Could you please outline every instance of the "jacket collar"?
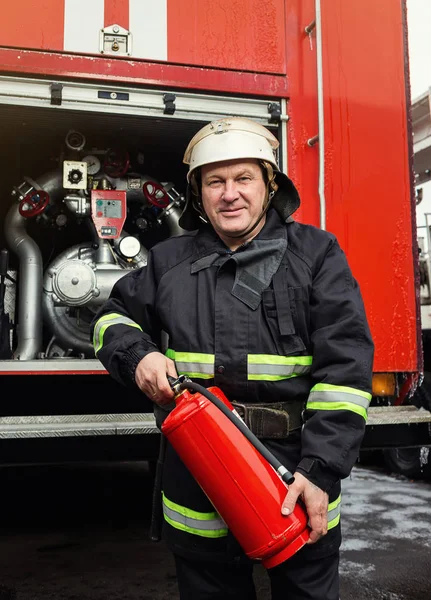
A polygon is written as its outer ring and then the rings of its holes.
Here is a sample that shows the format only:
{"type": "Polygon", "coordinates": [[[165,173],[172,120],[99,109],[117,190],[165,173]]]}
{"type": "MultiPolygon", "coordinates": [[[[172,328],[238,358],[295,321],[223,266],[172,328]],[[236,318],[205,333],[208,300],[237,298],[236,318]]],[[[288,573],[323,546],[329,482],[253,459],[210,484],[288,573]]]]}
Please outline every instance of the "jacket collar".
{"type": "Polygon", "coordinates": [[[229,250],[212,229],[199,232],[197,236],[197,247],[202,250],[192,258],[191,273],[196,273],[212,266],[220,267],[228,261],[234,261],[236,265],[235,278],[231,294],[255,311],[261,301],[263,291],[268,288],[274,275],[279,268],[287,247],[287,233],[286,228],[276,211],[270,210],[267,214],[267,219],[263,228],[253,239],[233,252],[229,250]]]}

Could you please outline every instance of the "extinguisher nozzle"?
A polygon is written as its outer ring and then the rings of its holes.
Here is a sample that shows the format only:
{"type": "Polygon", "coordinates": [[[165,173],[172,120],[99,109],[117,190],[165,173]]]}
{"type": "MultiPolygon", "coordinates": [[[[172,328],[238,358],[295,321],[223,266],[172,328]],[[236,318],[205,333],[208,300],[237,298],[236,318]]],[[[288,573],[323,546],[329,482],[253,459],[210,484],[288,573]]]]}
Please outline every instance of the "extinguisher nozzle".
{"type": "Polygon", "coordinates": [[[183,375],[181,375],[177,378],[167,375],[167,379],[169,384],[171,388],[174,392],[176,394],[180,393],[184,387],[184,385],[181,389],[179,386],[185,382],[190,380],[187,376],[183,375]]]}
{"type": "Polygon", "coordinates": [[[277,471],[280,476],[283,480],[283,481],[289,485],[293,483],[295,480],[293,474],[282,465],[280,465],[277,469],[277,471]]]}

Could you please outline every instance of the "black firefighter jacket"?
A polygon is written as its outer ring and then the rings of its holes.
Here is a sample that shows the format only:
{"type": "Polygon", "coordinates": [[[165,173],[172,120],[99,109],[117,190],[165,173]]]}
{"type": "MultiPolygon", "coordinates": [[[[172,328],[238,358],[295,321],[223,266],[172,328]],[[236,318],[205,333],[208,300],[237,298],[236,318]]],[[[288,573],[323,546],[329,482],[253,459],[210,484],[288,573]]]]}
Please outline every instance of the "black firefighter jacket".
{"type": "MultiPolygon", "coordinates": [[[[108,301],[92,322],[92,335],[96,354],[110,374],[123,385],[133,385],[135,367],[149,352],[162,351],[175,360],[178,374],[185,374],[205,387],[216,385],[232,400],[251,404],[289,400],[302,414],[303,426],[284,440],[263,441],[290,471],[297,470],[329,494],[328,535],[305,550],[318,555],[336,550],[340,542],[340,480],[348,475],[357,457],[364,432],[371,393],[373,346],[358,285],[352,275],[343,252],[332,234],[294,221],[284,223],[273,208],[269,210],[264,227],[254,239],[234,252],[230,251],[209,226],[190,234],[165,240],[149,251],[148,265],[125,276],[116,283],[108,301]],[[168,334],[168,348],[162,348],[162,331],[168,334]]],[[[163,503],[166,538],[173,551],[191,557],[201,557],[212,551],[215,559],[236,558],[241,554],[226,526],[172,448],[168,446],[163,479],[163,503]]]]}

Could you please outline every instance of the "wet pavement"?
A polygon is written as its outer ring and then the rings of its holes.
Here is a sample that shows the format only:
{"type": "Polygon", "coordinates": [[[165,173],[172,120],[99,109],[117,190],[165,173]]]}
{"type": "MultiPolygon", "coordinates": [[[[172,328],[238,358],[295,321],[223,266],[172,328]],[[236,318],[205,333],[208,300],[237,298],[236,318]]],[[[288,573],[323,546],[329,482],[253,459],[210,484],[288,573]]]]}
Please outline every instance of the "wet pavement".
{"type": "MultiPolygon", "coordinates": [[[[146,463],[111,465],[78,465],[59,467],[34,467],[4,468],[0,470],[2,495],[2,531],[0,537],[0,600],[114,600],[118,599],[143,600],[178,600],[173,561],[163,542],[156,543],[149,540],[149,520],[151,501],[151,478],[146,463]]],[[[431,600],[431,483],[414,482],[388,475],[376,469],[357,466],[343,484],[343,538],[341,565],[341,600],[431,600]]],[[[259,600],[270,600],[265,570],[258,568],[255,573],[259,600]]]]}
{"type": "Polygon", "coordinates": [[[342,527],[343,537],[341,561],[341,596],[342,600],[431,600],[431,482],[415,482],[403,477],[390,476],[378,470],[355,468],[350,477],[343,482],[342,513],[343,523],[342,527]]]}

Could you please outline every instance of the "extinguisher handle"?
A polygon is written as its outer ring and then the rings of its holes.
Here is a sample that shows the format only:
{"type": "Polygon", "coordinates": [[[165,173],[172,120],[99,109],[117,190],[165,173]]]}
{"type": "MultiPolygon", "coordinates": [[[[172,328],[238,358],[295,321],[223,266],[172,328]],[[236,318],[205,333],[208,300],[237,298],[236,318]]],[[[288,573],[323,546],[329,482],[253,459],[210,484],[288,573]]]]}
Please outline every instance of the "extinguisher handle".
{"type": "Polygon", "coordinates": [[[262,443],[250,430],[241,419],[237,418],[233,412],[216,396],[203,387],[193,382],[186,378],[186,381],[182,381],[178,386],[179,390],[189,389],[200,393],[212,402],[244,435],[256,449],[271,465],[276,471],[285,483],[289,485],[293,483],[295,479],[293,475],[262,443]]]}
{"type": "Polygon", "coordinates": [[[178,394],[181,389],[187,389],[185,388],[180,388],[180,385],[184,383],[186,381],[190,381],[189,378],[184,375],[181,375],[177,378],[175,378],[166,374],[166,376],[171,388],[174,392],[176,394],[178,394]]]}

